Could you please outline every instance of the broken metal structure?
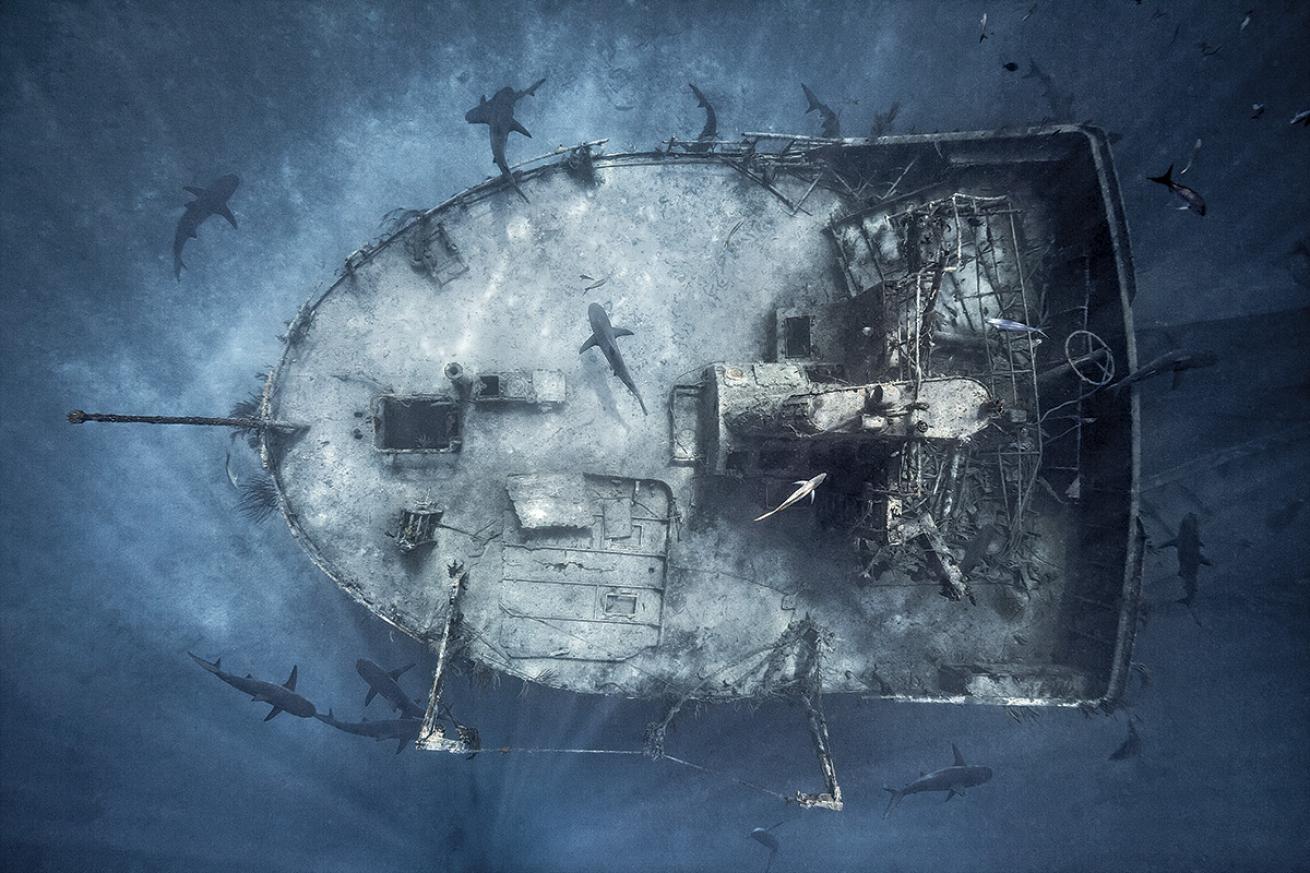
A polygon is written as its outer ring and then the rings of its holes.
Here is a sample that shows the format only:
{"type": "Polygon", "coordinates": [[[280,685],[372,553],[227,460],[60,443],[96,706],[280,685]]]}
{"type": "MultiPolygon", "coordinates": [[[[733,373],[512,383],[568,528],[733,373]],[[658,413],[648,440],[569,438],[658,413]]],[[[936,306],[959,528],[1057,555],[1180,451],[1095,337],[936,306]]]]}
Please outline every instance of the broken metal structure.
{"type": "Polygon", "coordinates": [[[339,279],[298,313],[262,395],[260,445],[290,528],[316,563],[354,599],[438,653],[422,748],[461,753],[477,748],[477,731],[443,724],[444,677],[452,669],[473,664],[568,691],[669,700],[668,717],[650,726],[642,749],[607,750],[689,763],[666,753],[664,732],[683,704],[789,695],[804,704],[825,787],[787,797],[807,807],[842,808],[820,695],[846,693],[901,700],[1033,706],[1110,703],[1122,692],[1135,628],[1141,549],[1136,521],[1136,393],[1099,390],[1134,365],[1131,256],[1109,146],[1096,128],[1059,126],[1017,131],[829,140],[759,133],[731,142],[668,144],[651,152],[607,154],[598,140],[516,167],[527,204],[499,177],[404,219],[381,241],[351,255],[339,279]],[[593,300],[634,333],[620,342],[639,389],[655,401],[646,417],[595,353],[578,355],[593,300]],[[820,471],[828,475],[813,504],[802,503],[758,524],[750,520],[820,471]]]}

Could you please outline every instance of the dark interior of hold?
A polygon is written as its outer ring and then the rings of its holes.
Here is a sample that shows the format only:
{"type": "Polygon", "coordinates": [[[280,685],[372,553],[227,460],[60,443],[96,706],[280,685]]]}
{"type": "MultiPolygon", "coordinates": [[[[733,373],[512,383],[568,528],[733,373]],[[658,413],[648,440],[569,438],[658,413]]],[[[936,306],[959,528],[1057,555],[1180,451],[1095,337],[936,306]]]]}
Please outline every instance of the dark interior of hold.
{"type": "Polygon", "coordinates": [[[385,451],[458,451],[461,443],[461,422],[459,406],[448,397],[382,397],[379,403],[376,439],[376,447],[385,451]]]}
{"type": "Polygon", "coordinates": [[[481,387],[480,396],[485,397],[496,397],[500,396],[500,377],[497,375],[485,375],[480,377],[481,387]]]}
{"type": "Polygon", "coordinates": [[[784,353],[785,357],[800,358],[810,357],[812,352],[811,331],[811,316],[797,316],[785,318],[785,349],[784,353]]]}

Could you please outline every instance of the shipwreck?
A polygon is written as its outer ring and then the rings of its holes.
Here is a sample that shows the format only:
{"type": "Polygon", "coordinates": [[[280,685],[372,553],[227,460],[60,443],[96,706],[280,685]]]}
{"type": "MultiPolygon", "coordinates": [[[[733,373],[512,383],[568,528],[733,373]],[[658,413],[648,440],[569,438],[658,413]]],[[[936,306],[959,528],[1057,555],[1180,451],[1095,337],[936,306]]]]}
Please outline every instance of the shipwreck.
{"type": "Polygon", "coordinates": [[[174,419],[75,412],[72,419],[173,421],[250,429],[275,486],[279,510],[311,559],[354,600],[438,653],[420,748],[461,754],[478,748],[478,731],[453,720],[442,704],[446,674],[469,664],[572,692],[667,700],[669,716],[635,739],[630,753],[669,758],[664,729],[684,704],[786,695],[802,700],[822,767],[823,786],[786,795],[799,804],[840,810],[842,803],[821,697],[852,694],[910,701],[1027,706],[1109,706],[1124,690],[1136,623],[1140,574],[1136,392],[1109,388],[1134,366],[1132,256],[1109,145],[1102,131],[1084,126],[834,140],[760,132],[713,143],[669,141],[646,153],[608,153],[604,140],[561,149],[513,168],[523,199],[505,178],[490,179],[432,208],[398,214],[383,238],[350,255],[336,280],[296,314],[258,404],[244,418],[174,419]],[[619,341],[649,415],[593,352],[579,354],[593,301],[633,334],[619,341]],[[754,522],[817,473],[827,474],[813,498],[754,522]]]}

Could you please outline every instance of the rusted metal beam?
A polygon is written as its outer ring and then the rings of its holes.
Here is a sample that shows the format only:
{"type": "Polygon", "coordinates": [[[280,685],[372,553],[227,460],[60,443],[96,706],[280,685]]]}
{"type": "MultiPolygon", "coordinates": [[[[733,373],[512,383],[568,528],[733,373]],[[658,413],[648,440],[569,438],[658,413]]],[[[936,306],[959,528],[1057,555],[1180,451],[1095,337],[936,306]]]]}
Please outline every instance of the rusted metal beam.
{"type": "Polygon", "coordinates": [[[82,424],[86,422],[117,423],[137,423],[161,425],[182,425],[228,427],[250,430],[269,429],[290,432],[306,429],[307,425],[268,419],[241,417],[167,416],[147,415],[132,415],[88,412],[76,409],[69,412],[67,416],[68,421],[73,424],[82,424]]]}

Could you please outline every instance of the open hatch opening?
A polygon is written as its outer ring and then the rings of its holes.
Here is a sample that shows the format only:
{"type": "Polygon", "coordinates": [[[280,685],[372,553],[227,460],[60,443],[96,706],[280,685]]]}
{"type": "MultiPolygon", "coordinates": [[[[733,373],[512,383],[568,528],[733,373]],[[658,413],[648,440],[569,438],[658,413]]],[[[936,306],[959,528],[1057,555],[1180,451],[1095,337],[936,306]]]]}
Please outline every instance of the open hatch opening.
{"type": "Polygon", "coordinates": [[[436,395],[413,395],[409,396],[383,395],[377,399],[375,419],[375,447],[384,452],[458,452],[462,445],[462,423],[460,407],[453,398],[436,395]]]}

